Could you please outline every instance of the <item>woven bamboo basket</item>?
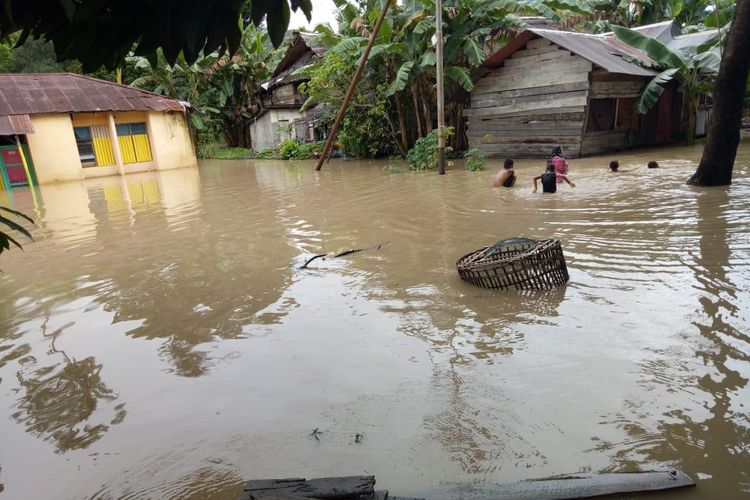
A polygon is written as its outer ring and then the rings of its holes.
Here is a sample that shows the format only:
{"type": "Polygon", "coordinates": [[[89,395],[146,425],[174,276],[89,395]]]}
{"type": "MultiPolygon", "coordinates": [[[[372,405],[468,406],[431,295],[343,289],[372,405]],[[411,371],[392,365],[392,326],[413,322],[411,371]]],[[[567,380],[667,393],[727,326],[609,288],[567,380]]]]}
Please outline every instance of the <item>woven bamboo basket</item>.
{"type": "Polygon", "coordinates": [[[560,287],[570,280],[560,240],[536,240],[525,238],[511,238],[480,249],[466,255],[457,261],[457,267],[460,279],[480,287],[494,289],[503,289],[514,288],[518,290],[552,290],[560,287]]]}

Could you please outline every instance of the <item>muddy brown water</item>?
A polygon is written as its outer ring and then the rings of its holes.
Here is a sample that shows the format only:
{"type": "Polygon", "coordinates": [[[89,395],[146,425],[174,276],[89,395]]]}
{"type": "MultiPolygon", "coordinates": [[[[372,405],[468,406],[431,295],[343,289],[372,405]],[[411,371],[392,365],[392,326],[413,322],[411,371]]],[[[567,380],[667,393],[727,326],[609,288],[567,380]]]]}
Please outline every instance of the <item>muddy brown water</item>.
{"type": "Polygon", "coordinates": [[[319,174],[310,162],[204,161],[199,169],[174,171],[45,186],[36,193],[17,189],[8,203],[37,216],[36,242],[0,258],[0,481],[3,498],[233,498],[246,478],[375,474],[379,485],[399,494],[435,494],[471,483],[513,481],[567,473],[680,468],[697,479],[690,498],[735,498],[750,495],[750,143],[741,147],[733,186],[702,190],[684,185],[699,156],[700,147],[667,149],[617,155],[624,173],[608,174],[609,157],[570,161],[575,190],[563,185],[557,195],[532,194],[530,178],[543,170],[543,162],[518,161],[519,185],[511,190],[488,187],[500,161],[491,161],[486,172],[412,173],[388,175],[384,162],[333,161],[319,174]],[[562,239],[572,281],[556,293],[490,292],[460,282],[454,262],[465,253],[498,239],[517,235],[562,239]],[[388,246],[338,259],[314,262],[308,271],[294,269],[312,254],[356,248],[387,240],[388,246]],[[663,164],[660,170],[645,169],[651,158],[663,164]]]}

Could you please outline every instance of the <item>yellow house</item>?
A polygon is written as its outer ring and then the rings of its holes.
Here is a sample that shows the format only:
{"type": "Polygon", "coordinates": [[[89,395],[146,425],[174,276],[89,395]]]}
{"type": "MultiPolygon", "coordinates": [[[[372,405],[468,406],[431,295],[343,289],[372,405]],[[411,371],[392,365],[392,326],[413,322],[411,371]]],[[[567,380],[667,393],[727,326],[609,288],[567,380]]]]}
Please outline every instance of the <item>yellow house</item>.
{"type": "Polygon", "coordinates": [[[142,90],[80,75],[65,73],[0,74],[0,181],[6,185],[27,184],[29,175],[40,184],[138,172],[196,166],[197,161],[186,115],[186,103],[142,90]],[[22,166],[26,154],[31,168],[22,166]]]}

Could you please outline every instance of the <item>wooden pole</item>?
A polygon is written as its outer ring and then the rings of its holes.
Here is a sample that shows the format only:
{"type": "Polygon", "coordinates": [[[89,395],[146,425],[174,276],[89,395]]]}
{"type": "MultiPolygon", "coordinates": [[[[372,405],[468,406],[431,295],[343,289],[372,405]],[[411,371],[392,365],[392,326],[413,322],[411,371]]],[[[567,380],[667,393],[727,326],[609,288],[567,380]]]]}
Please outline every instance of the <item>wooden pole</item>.
{"type": "Polygon", "coordinates": [[[436,62],[437,84],[437,104],[438,126],[438,165],[439,175],[445,175],[445,118],[444,99],[443,50],[442,7],[442,0],[436,0],[436,62]]]}
{"type": "Polygon", "coordinates": [[[316,166],[316,171],[321,170],[323,164],[328,158],[339,129],[351,100],[364,70],[370,52],[384,20],[388,10],[393,0],[387,0],[373,30],[370,35],[367,47],[360,60],[358,67],[333,124],[322,153],[316,166]]]}

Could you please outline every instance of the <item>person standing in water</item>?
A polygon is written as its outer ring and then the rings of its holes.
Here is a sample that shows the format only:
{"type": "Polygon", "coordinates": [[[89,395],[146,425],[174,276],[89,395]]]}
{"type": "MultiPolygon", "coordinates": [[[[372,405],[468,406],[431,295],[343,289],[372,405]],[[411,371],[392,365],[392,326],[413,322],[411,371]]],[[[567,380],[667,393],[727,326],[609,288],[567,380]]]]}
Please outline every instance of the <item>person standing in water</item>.
{"type": "Polygon", "coordinates": [[[556,193],[558,182],[567,182],[573,189],[575,185],[567,176],[563,174],[557,174],[555,164],[549,163],[546,168],[546,172],[538,176],[533,179],[534,185],[534,192],[537,192],[538,188],[537,181],[541,179],[544,193],[556,193]]]}
{"type": "MultiPolygon", "coordinates": [[[[556,146],[552,151],[552,155],[548,158],[547,163],[555,165],[555,172],[559,175],[565,176],[568,172],[568,165],[566,161],[563,149],[561,146],[556,146]]],[[[559,184],[563,182],[562,178],[558,176],[557,183],[559,184]]]]}
{"type": "Polygon", "coordinates": [[[499,187],[501,186],[510,188],[514,185],[517,179],[516,175],[514,171],[514,161],[508,158],[504,162],[504,168],[498,171],[494,178],[493,187],[499,187]]]}

